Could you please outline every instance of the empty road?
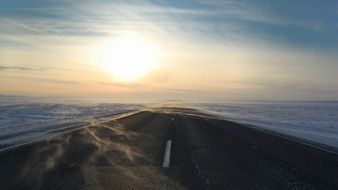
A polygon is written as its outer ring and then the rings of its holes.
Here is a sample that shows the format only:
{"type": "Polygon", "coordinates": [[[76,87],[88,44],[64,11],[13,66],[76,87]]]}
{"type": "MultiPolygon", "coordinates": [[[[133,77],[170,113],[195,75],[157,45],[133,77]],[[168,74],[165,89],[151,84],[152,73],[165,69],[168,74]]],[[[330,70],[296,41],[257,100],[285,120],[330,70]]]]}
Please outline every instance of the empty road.
{"type": "Polygon", "coordinates": [[[110,120],[89,127],[83,128],[43,141],[26,145],[0,153],[0,189],[107,189],[227,189],[231,190],[248,189],[266,190],[293,189],[338,189],[338,155],[296,142],[280,136],[268,133],[227,121],[217,119],[193,109],[183,108],[158,108],[136,113],[129,116],[110,120]]]}

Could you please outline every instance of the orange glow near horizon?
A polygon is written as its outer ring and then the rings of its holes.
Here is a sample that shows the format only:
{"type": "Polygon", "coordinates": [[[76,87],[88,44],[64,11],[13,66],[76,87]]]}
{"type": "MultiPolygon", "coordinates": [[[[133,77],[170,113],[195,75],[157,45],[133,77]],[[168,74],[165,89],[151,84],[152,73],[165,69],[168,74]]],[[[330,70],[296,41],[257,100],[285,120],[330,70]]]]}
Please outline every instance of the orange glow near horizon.
{"type": "Polygon", "coordinates": [[[255,3],[231,2],[231,6],[224,2],[206,2],[194,1],[187,3],[178,2],[162,3],[150,1],[86,1],[79,3],[45,1],[41,3],[19,0],[26,3],[8,3],[12,0],[5,0],[0,6],[0,95],[76,97],[113,97],[118,99],[139,100],[147,99],[152,101],[172,99],[185,101],[264,100],[337,100],[337,85],[338,35],[335,36],[336,23],[327,15],[335,15],[333,9],[329,9],[325,3],[318,3],[315,11],[309,11],[314,7],[292,4],[291,15],[287,6],[263,6],[255,3]],[[305,14],[300,18],[293,18],[295,10],[299,10],[299,15],[305,14]],[[310,15],[318,10],[331,14],[310,15]]]}

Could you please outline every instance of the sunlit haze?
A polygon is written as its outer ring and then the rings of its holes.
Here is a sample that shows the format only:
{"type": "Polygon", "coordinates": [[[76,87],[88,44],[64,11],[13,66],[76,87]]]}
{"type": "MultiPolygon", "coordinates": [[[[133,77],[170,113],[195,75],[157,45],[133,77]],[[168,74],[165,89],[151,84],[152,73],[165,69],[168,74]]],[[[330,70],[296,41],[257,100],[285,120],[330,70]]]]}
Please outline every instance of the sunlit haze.
{"type": "Polygon", "coordinates": [[[5,0],[0,2],[0,94],[51,97],[100,97],[109,98],[119,101],[153,101],[176,100],[197,102],[245,100],[338,100],[338,14],[338,5],[336,1],[313,1],[303,2],[287,1],[272,3],[268,1],[189,1],[110,1],[106,0],[94,1],[87,0],[81,1],[47,1],[5,0]]]}
{"type": "Polygon", "coordinates": [[[91,190],[127,189],[148,190],[262,190],[266,189],[279,190],[338,190],[338,0],[64,0],[0,0],[0,190],[20,189],[29,190],[76,190],[80,189],[91,190]]]}
{"type": "Polygon", "coordinates": [[[155,59],[159,50],[149,44],[152,42],[139,39],[135,37],[129,36],[124,36],[122,37],[115,38],[104,43],[102,47],[98,48],[98,61],[95,62],[96,66],[102,67],[103,70],[110,74],[118,80],[128,82],[137,80],[146,75],[155,67],[155,59]]]}

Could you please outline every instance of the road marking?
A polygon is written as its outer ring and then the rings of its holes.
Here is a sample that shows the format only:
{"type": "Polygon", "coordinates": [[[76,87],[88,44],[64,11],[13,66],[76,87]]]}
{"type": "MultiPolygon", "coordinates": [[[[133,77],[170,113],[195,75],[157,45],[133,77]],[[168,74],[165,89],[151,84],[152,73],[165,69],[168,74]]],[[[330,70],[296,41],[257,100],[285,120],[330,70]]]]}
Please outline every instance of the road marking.
{"type": "Polygon", "coordinates": [[[171,119],[173,122],[174,118],[174,117],[172,117],[171,119]]]}
{"type": "Polygon", "coordinates": [[[165,168],[169,168],[170,161],[170,157],[171,147],[172,141],[170,140],[168,140],[166,146],[166,148],[164,158],[162,167],[165,168]]]}

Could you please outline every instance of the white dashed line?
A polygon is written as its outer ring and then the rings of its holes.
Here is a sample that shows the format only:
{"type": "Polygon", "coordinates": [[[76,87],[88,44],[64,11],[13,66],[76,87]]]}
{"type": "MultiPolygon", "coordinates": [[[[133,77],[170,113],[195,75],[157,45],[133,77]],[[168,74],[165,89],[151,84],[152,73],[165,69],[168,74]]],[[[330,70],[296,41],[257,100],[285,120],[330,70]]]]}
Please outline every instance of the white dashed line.
{"type": "Polygon", "coordinates": [[[168,140],[166,145],[166,149],[165,151],[163,163],[162,167],[165,168],[169,168],[170,161],[170,157],[171,147],[172,141],[170,140],[168,140]]]}
{"type": "Polygon", "coordinates": [[[171,120],[174,121],[174,117],[172,117],[171,120]]]}

